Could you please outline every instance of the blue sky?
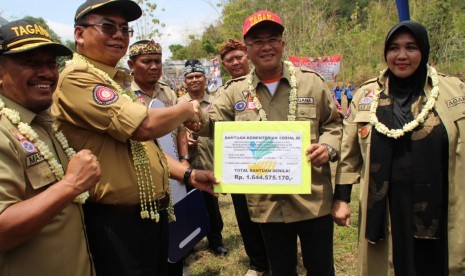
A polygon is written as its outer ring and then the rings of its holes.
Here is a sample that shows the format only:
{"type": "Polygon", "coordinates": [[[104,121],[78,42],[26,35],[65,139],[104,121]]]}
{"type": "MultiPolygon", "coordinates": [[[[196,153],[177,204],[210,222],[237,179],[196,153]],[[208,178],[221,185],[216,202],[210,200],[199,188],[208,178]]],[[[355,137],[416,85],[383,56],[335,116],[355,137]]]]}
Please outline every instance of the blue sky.
{"type": "MultiPolygon", "coordinates": [[[[219,19],[220,9],[215,5],[222,0],[155,0],[158,7],[154,15],[167,26],[161,30],[163,36],[157,40],[162,46],[164,50],[164,59],[170,56],[168,46],[172,44],[186,44],[185,38],[190,34],[200,34],[205,27],[219,19]]],[[[8,20],[18,19],[28,15],[36,17],[40,17],[44,18],[49,26],[64,40],[73,40],[73,21],[75,12],[78,6],[82,4],[85,0],[0,0],[0,15],[8,20]]]]}

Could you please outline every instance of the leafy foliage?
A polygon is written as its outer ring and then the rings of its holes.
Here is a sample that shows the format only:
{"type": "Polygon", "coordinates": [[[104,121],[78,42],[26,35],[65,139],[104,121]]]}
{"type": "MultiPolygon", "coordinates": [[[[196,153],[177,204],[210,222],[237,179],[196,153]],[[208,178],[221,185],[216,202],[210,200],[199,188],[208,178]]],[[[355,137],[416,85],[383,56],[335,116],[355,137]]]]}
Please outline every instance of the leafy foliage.
{"type": "Polygon", "coordinates": [[[141,18],[136,21],[135,20],[136,40],[148,39],[147,40],[157,37],[161,37],[161,33],[158,27],[164,28],[166,26],[158,20],[154,13],[157,9],[157,5],[154,1],[146,0],[136,0],[143,12],[141,18]]]}
{"type": "MultiPolygon", "coordinates": [[[[356,1],[336,0],[323,0],[319,1],[301,0],[223,0],[221,20],[215,24],[208,27],[200,37],[190,35],[186,45],[175,45],[172,59],[203,58],[210,58],[216,55],[218,47],[229,38],[241,39],[242,26],[245,18],[249,15],[259,10],[269,10],[280,15],[285,25],[284,39],[286,43],[285,55],[310,56],[320,56],[338,54],[343,56],[341,71],[338,80],[346,83],[351,82],[357,85],[369,78],[376,76],[385,65],[383,54],[384,40],[388,31],[398,20],[398,16],[395,1],[391,0],[360,0],[356,1]]],[[[460,76],[465,73],[463,62],[465,55],[465,2],[461,0],[410,0],[410,7],[411,19],[420,22],[426,26],[429,32],[431,47],[430,61],[442,72],[460,76]]]]}
{"type": "MultiPolygon", "coordinates": [[[[42,17],[38,17],[26,16],[22,19],[28,20],[32,20],[36,22],[41,26],[43,26],[47,31],[51,37],[53,41],[57,42],[62,43],[61,37],[54,32],[48,25],[45,20],[42,17]]],[[[66,61],[70,59],[69,57],[61,56],[62,57],[57,57],[58,67],[60,69],[64,67],[66,61]]],[[[75,47],[72,48],[68,46],[70,45],[65,44],[64,45],[68,47],[74,51],[75,47]]]]}

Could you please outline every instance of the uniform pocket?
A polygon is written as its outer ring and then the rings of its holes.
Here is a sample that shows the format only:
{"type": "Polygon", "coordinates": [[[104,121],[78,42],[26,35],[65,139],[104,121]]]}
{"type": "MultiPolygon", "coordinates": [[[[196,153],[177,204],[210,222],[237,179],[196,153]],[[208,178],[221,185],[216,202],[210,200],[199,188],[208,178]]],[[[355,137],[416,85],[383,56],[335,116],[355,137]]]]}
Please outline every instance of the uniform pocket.
{"type": "Polygon", "coordinates": [[[26,171],[27,176],[32,187],[35,190],[42,188],[53,183],[57,180],[54,174],[51,170],[46,160],[45,160],[38,163],[36,164],[27,168],[26,171]]]}
{"type": "Polygon", "coordinates": [[[313,105],[297,105],[296,114],[296,121],[310,121],[311,125],[311,138],[312,142],[316,142],[319,136],[318,134],[317,136],[319,125],[319,121],[318,123],[317,116],[316,107],[313,105]]]}
{"type": "Polygon", "coordinates": [[[307,105],[298,105],[296,110],[296,114],[297,120],[305,121],[308,120],[312,119],[316,119],[316,108],[315,106],[307,105]]]}
{"type": "Polygon", "coordinates": [[[370,122],[370,118],[369,117],[370,113],[368,112],[359,112],[355,115],[354,122],[357,123],[368,123],[370,122]]]}
{"type": "Polygon", "coordinates": [[[256,110],[246,110],[239,112],[235,112],[235,121],[257,121],[259,120],[259,116],[256,110]]]}
{"type": "Polygon", "coordinates": [[[450,113],[451,116],[457,128],[458,140],[458,144],[465,142],[465,111],[456,110],[452,110],[450,113]]]}

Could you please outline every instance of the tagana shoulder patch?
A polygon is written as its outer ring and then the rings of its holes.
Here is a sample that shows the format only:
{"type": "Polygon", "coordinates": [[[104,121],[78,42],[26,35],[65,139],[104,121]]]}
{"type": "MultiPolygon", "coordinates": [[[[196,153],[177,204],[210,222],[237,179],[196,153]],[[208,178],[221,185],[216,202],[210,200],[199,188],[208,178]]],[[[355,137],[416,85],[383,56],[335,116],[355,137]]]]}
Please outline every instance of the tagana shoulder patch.
{"type": "Polygon", "coordinates": [[[118,93],[110,88],[105,86],[99,85],[98,85],[94,87],[93,92],[93,97],[95,102],[100,105],[109,105],[115,102],[119,99],[118,93]]]}

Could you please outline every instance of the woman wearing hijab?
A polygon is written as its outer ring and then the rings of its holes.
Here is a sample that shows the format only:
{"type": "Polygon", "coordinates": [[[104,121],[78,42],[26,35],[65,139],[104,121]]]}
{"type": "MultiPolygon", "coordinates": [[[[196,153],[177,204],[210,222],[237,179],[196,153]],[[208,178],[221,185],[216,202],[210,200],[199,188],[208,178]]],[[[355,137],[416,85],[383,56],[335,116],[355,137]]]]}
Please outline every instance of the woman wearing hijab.
{"type": "Polygon", "coordinates": [[[389,32],[385,40],[384,56],[388,67],[378,78],[365,82],[355,94],[351,106],[352,113],[345,119],[340,161],[337,171],[333,211],[333,218],[338,225],[350,225],[349,201],[352,184],[360,183],[359,264],[360,275],[465,275],[465,136],[465,110],[465,85],[458,78],[439,74],[432,66],[428,65],[429,43],[426,29],[420,23],[405,21],[394,26],[389,32]]]}

